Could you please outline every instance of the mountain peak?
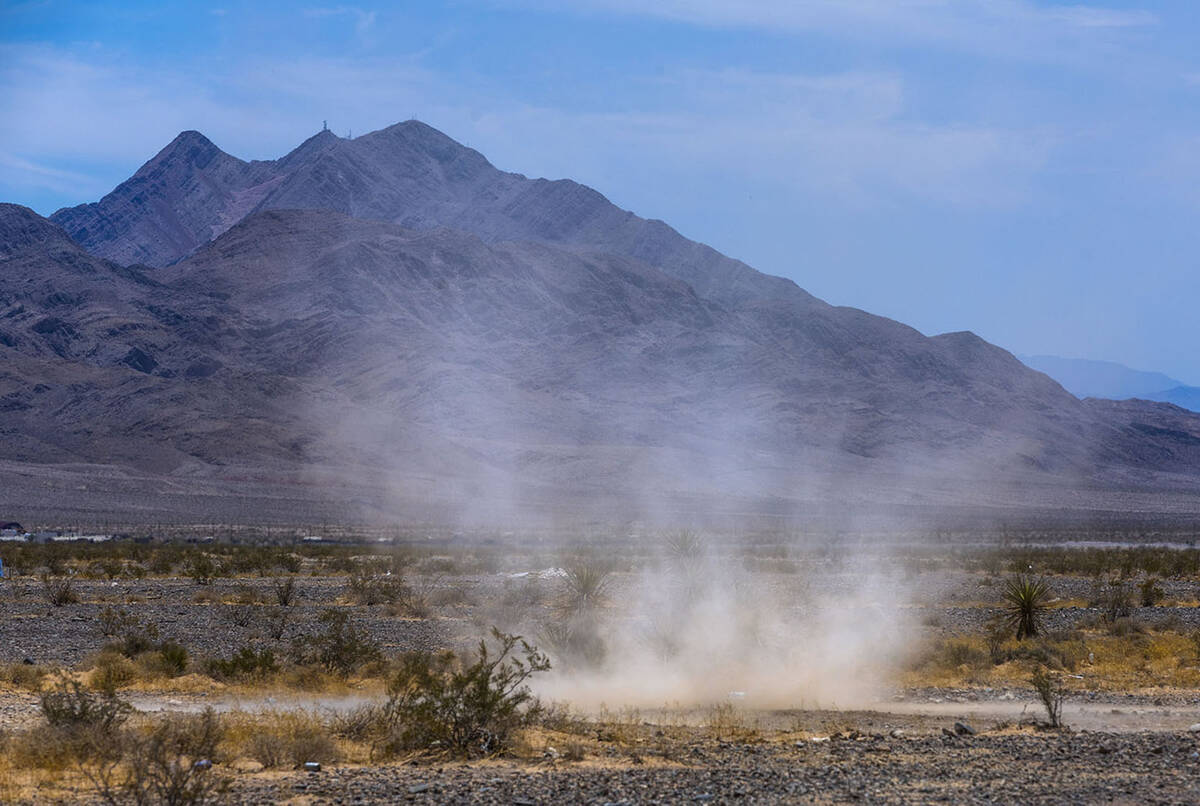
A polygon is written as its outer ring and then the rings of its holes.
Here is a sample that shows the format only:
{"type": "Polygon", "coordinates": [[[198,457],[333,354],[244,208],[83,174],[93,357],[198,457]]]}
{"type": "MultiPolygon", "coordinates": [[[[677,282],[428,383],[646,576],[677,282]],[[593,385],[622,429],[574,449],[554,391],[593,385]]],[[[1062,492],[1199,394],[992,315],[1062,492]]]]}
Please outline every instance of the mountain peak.
{"type": "Polygon", "coordinates": [[[173,164],[186,165],[203,169],[219,157],[229,157],[203,134],[194,130],[185,130],[178,135],[154,157],[141,167],[135,176],[144,175],[164,165],[173,164]]]}
{"type": "Polygon", "coordinates": [[[340,138],[328,129],[324,129],[311,136],[278,161],[280,168],[286,169],[292,165],[297,164],[334,147],[341,142],[340,138]]]}
{"type": "Polygon", "coordinates": [[[0,257],[13,254],[31,246],[46,247],[50,244],[65,245],[74,250],[75,245],[61,228],[27,207],[9,203],[0,203],[0,257]]]}

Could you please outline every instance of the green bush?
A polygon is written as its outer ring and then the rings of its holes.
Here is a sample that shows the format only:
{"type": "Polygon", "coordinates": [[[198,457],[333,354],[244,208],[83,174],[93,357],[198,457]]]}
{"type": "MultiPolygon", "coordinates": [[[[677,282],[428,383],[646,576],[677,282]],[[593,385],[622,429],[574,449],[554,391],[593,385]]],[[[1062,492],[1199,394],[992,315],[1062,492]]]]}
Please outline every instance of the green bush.
{"type": "Polygon", "coordinates": [[[1005,616],[1010,628],[1014,629],[1018,640],[1036,636],[1041,632],[1047,602],[1050,595],[1049,585],[1045,580],[1019,575],[1006,580],[1003,590],[1005,616]]]}
{"type": "Polygon", "coordinates": [[[389,741],[392,749],[422,749],[439,748],[461,753],[491,753],[505,748],[511,731],[528,718],[533,698],[526,682],[532,675],[550,669],[548,658],[518,636],[504,634],[494,628],[492,636],[498,646],[494,651],[481,639],[474,663],[465,666],[452,652],[414,654],[405,658],[400,670],[389,684],[390,697],[387,706],[393,728],[389,741]]]}
{"type": "Polygon", "coordinates": [[[366,631],[352,622],[347,612],[333,608],[324,611],[318,618],[321,630],[306,641],[300,638],[294,646],[294,653],[301,662],[315,662],[331,673],[346,677],[367,663],[383,659],[378,643],[372,639],[366,631]]]}
{"type": "Polygon", "coordinates": [[[251,647],[243,647],[228,659],[210,658],[205,662],[205,672],[214,678],[223,679],[262,678],[274,673],[279,667],[274,652],[266,648],[258,650],[251,647]]]}

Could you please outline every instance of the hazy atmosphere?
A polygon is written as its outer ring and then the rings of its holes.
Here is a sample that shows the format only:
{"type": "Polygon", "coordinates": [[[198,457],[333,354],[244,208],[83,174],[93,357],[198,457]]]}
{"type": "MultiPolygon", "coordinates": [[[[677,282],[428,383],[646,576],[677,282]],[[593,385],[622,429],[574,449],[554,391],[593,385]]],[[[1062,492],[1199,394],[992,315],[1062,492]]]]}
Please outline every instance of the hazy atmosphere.
{"type": "Polygon", "coordinates": [[[581,181],[641,216],[659,219],[762,271],[788,277],[820,298],[901,320],[928,334],[968,329],[1013,352],[1111,360],[1199,384],[1194,221],[1200,209],[1200,69],[1195,8],[1191,2],[1093,3],[816,0],[805,2],[693,0],[647,3],[601,0],[335,6],[282,3],[76,3],[47,1],[0,3],[0,196],[42,213],[100,198],[182,129],[200,129],[222,149],[244,159],[276,159],[327,122],[337,135],[360,134],[415,117],[482,152],[501,170],[581,181]]]}
{"type": "Polygon", "coordinates": [[[0,804],[563,804],[757,803],[1200,804],[1200,327],[1194,220],[1200,209],[1200,26],[1191,3],[1045,2],[1038,0],[484,0],[376,5],[0,2],[0,804]]]}

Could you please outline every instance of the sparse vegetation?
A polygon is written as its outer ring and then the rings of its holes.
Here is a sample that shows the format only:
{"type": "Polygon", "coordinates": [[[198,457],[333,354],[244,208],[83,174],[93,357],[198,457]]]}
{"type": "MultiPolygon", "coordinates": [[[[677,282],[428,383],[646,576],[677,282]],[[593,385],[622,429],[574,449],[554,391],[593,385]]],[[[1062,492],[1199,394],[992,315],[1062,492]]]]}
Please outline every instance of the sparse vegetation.
{"type": "Polygon", "coordinates": [[[1057,676],[1040,667],[1033,673],[1031,683],[1045,709],[1050,727],[1057,728],[1062,726],[1061,716],[1063,703],[1066,697],[1066,692],[1057,676]]]}
{"type": "Polygon", "coordinates": [[[315,662],[332,674],[347,676],[366,664],[383,658],[379,646],[364,630],[353,622],[349,614],[339,609],[327,609],[317,618],[321,630],[306,642],[301,641],[294,645],[293,654],[302,662],[315,662]]]}
{"type": "Polygon", "coordinates": [[[295,579],[291,577],[286,578],[276,581],[273,586],[273,592],[276,604],[282,607],[289,607],[295,603],[298,596],[298,592],[295,579]]]}
{"type": "Polygon", "coordinates": [[[1024,575],[1019,575],[1006,580],[1003,590],[1006,617],[1018,640],[1037,636],[1041,633],[1044,614],[1050,594],[1049,584],[1041,579],[1033,579],[1024,575]]]}
{"type": "Polygon", "coordinates": [[[389,685],[390,697],[386,708],[391,720],[390,745],[404,749],[442,748],[464,754],[492,753],[505,748],[511,732],[528,718],[533,698],[526,682],[533,675],[550,669],[548,658],[518,636],[509,635],[493,629],[494,648],[481,639],[474,662],[465,663],[451,652],[413,654],[406,657],[389,685]]]}
{"type": "Polygon", "coordinates": [[[102,801],[113,806],[124,804],[165,804],[169,806],[184,806],[217,802],[228,786],[228,780],[213,768],[223,730],[219,717],[210,709],[198,715],[172,715],[159,720],[147,730],[128,730],[123,733],[116,752],[93,767],[83,768],[97,795],[102,801]]]}
{"type": "Polygon", "coordinates": [[[597,561],[572,563],[566,568],[563,580],[563,594],[561,607],[564,612],[571,615],[587,614],[606,604],[608,600],[608,591],[611,579],[611,570],[597,561]]]}
{"type": "Polygon", "coordinates": [[[80,601],[73,582],[70,578],[45,575],[42,579],[43,588],[47,601],[55,607],[59,607],[69,604],[74,604],[80,601]]]}

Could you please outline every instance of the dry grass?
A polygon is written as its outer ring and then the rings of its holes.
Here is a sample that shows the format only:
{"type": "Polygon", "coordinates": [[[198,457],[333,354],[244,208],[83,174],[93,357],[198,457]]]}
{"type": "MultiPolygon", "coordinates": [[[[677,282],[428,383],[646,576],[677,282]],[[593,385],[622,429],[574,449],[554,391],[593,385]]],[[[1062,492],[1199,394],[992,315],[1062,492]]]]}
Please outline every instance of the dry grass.
{"type": "Polygon", "coordinates": [[[1108,691],[1135,691],[1160,688],[1200,689],[1200,648],[1192,637],[1171,631],[1149,632],[1141,628],[1124,630],[1119,622],[1109,630],[1076,631],[1044,637],[1035,641],[1018,642],[1011,640],[1002,642],[997,657],[985,636],[968,636],[943,639],[933,642],[902,676],[902,683],[912,687],[1025,686],[1033,670],[1040,665],[1065,673],[1064,681],[1068,688],[1108,691]]]}

